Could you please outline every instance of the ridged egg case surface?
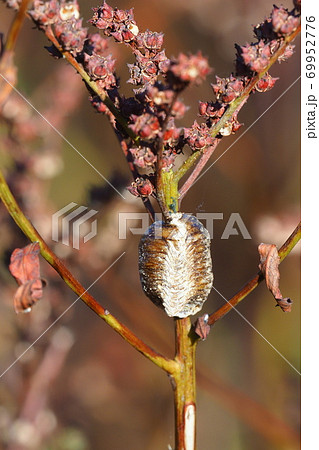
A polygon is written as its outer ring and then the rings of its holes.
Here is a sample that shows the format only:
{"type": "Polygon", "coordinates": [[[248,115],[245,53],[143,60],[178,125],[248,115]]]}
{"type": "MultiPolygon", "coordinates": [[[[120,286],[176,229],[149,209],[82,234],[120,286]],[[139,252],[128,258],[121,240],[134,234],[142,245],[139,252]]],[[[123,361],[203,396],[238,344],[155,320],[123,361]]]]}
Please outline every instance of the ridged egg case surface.
{"type": "Polygon", "coordinates": [[[153,303],[165,309],[168,316],[183,318],[195,314],[201,309],[211,290],[213,282],[212,261],[210,250],[210,237],[208,232],[197,218],[191,215],[182,213],[172,213],[165,222],[157,221],[151,225],[141,239],[139,247],[139,269],[141,282],[144,293],[150,298],[153,303]]]}

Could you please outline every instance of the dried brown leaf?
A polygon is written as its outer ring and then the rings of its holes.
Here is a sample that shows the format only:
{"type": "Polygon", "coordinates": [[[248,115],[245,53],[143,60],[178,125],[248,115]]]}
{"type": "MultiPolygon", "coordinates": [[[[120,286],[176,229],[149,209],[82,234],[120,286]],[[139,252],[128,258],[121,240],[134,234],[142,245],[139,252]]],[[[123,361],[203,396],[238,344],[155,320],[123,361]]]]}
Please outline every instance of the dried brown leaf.
{"type": "Polygon", "coordinates": [[[45,280],[41,279],[35,279],[27,282],[19,286],[15,294],[14,299],[14,304],[15,312],[18,313],[22,312],[26,313],[31,311],[32,305],[39,300],[42,296],[43,292],[43,288],[46,284],[45,280]]]}
{"type": "Polygon", "coordinates": [[[260,263],[259,267],[263,274],[265,278],[267,287],[271,291],[275,298],[280,297],[281,295],[279,287],[280,272],[279,271],[279,264],[280,260],[276,246],[272,244],[263,244],[263,243],[259,245],[258,249],[260,256],[260,263]]]}
{"type": "Polygon", "coordinates": [[[40,278],[40,268],[39,257],[40,247],[38,242],[29,245],[21,249],[16,249],[12,252],[9,269],[19,285],[14,297],[14,307],[16,312],[31,312],[31,306],[42,297],[43,288],[46,284],[45,280],[40,278]]]}
{"type": "Polygon", "coordinates": [[[277,306],[280,306],[284,312],[290,312],[293,301],[289,298],[283,298],[282,294],[279,287],[280,274],[279,269],[280,260],[277,248],[274,244],[266,244],[262,243],[258,246],[258,250],[260,257],[260,262],[259,267],[265,278],[266,284],[268,288],[273,295],[277,302],[277,306]]]}
{"type": "Polygon", "coordinates": [[[23,284],[33,279],[40,278],[40,271],[39,256],[40,248],[38,242],[29,245],[21,249],[15,249],[11,256],[10,262],[9,269],[11,273],[16,279],[19,285],[23,284]]]}

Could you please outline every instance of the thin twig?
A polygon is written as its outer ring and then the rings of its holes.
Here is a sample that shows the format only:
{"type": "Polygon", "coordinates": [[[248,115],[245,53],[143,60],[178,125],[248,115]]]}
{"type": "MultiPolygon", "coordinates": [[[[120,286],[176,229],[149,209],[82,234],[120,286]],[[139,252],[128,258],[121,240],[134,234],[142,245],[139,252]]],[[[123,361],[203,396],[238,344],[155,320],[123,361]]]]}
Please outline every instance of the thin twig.
{"type": "Polygon", "coordinates": [[[8,32],[8,35],[5,43],[3,49],[0,49],[0,74],[2,79],[0,79],[0,109],[7,99],[11,92],[13,87],[16,83],[17,79],[16,68],[13,61],[14,55],[14,49],[17,42],[18,36],[21,30],[23,22],[25,18],[25,13],[28,6],[29,0],[23,0],[17,13],[15,16],[10,28],[8,32]],[[7,83],[5,79],[9,80],[11,83],[7,83]]]}
{"type": "Polygon", "coordinates": [[[17,13],[13,21],[9,30],[4,48],[5,51],[13,51],[15,47],[19,33],[20,33],[26,14],[27,9],[30,2],[30,0],[22,0],[21,4],[17,13]]]}
{"type": "Polygon", "coordinates": [[[221,139],[216,138],[214,141],[213,145],[212,145],[205,149],[205,150],[201,155],[201,157],[198,163],[193,171],[187,180],[182,187],[179,192],[179,200],[180,202],[194,183],[197,178],[214,152],[221,139]]]}
{"type": "Polygon", "coordinates": [[[23,233],[32,242],[39,242],[41,253],[44,258],[57,272],[69,287],[103,320],[109,325],[129,343],[137,350],[158,366],[170,374],[174,373],[178,368],[176,362],[161,355],[146,344],[140,339],[128,328],[107,311],[97,301],[74,277],[64,264],[49,247],[28,219],[27,219],[18,205],[5,180],[0,171],[0,197],[9,213],[23,233]]]}

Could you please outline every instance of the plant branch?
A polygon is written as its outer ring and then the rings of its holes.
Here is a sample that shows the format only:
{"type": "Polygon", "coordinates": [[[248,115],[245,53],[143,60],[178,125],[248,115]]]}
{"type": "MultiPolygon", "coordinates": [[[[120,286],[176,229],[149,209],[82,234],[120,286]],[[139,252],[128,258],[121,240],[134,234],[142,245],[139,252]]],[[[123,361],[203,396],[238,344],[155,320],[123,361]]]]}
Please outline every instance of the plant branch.
{"type": "Polygon", "coordinates": [[[15,46],[25,18],[25,13],[28,6],[30,0],[23,0],[19,9],[17,13],[14,18],[8,33],[7,39],[3,49],[0,48],[0,74],[2,78],[0,81],[0,109],[12,91],[12,87],[16,84],[17,79],[16,74],[16,70],[15,66],[13,62],[15,46]],[[9,83],[6,81],[7,79],[9,83]]]}
{"type": "Polygon", "coordinates": [[[72,54],[62,48],[55,36],[53,32],[51,27],[47,27],[45,31],[46,36],[63,56],[68,62],[79,74],[88,87],[97,95],[107,107],[114,116],[119,125],[120,125],[127,135],[129,137],[137,144],[139,143],[139,138],[128,125],[121,112],[117,109],[104,90],[98,86],[96,82],[92,80],[81,64],[79,64],[72,54]]]}
{"type": "MultiPolygon", "coordinates": [[[[47,37],[69,63],[79,74],[90,90],[94,92],[108,108],[115,120],[110,120],[120,144],[122,150],[127,160],[128,153],[127,150],[127,145],[118,129],[117,131],[116,121],[120,126],[136,145],[139,145],[140,139],[128,125],[122,114],[115,106],[104,90],[94,81],[89,76],[87,73],[70,52],[64,50],[57,40],[53,32],[51,27],[47,27],[45,33],[47,37]]],[[[142,198],[143,203],[151,218],[154,219],[154,211],[151,203],[148,198],[142,198]]],[[[138,174],[133,164],[128,161],[129,168],[134,179],[137,178],[138,174]]]]}
{"type": "Polygon", "coordinates": [[[176,171],[174,177],[177,183],[181,178],[182,178],[195,163],[202,153],[201,151],[197,151],[197,152],[192,153],[183,163],[180,168],[176,171]]]}
{"type": "Polygon", "coordinates": [[[275,53],[270,57],[269,64],[260,72],[255,75],[243,91],[241,95],[231,103],[219,122],[212,128],[211,136],[215,137],[226,124],[230,121],[234,114],[238,112],[239,108],[241,108],[243,100],[245,102],[251,93],[255,88],[259,80],[269,71],[273,64],[277,61],[279,57],[283,55],[287,47],[295,38],[299,34],[301,30],[301,25],[299,25],[297,29],[291,34],[285,37],[284,41],[275,53]]]}
{"type": "Polygon", "coordinates": [[[163,214],[166,218],[168,216],[170,210],[176,212],[177,202],[176,200],[174,203],[173,199],[167,198],[165,192],[169,186],[169,188],[173,188],[175,185],[172,171],[168,171],[171,173],[167,178],[167,173],[163,174],[163,161],[164,141],[164,137],[170,117],[171,117],[171,112],[176,101],[178,96],[178,92],[174,92],[174,96],[168,109],[166,113],[165,119],[162,125],[161,130],[161,134],[157,146],[156,176],[156,193],[157,199],[163,214]]]}
{"type": "MultiPolygon", "coordinates": [[[[260,270],[251,280],[247,282],[243,288],[237,293],[225,304],[209,316],[208,323],[211,326],[215,324],[218,320],[222,318],[230,311],[258,286],[265,278],[260,270]]],[[[279,251],[280,262],[282,262],[292,250],[299,241],[301,237],[301,224],[300,222],[293,232],[282,246],[279,251]]]]}
{"type": "Polygon", "coordinates": [[[180,370],[174,375],[175,417],[175,441],[176,449],[180,450],[195,449],[196,445],[196,387],[195,364],[195,360],[196,340],[192,339],[191,326],[191,322],[189,317],[182,319],[176,319],[176,326],[175,330],[176,336],[176,352],[175,361],[180,365],[180,370]]]}
{"type": "Polygon", "coordinates": [[[20,33],[26,14],[27,9],[30,2],[30,0],[22,0],[21,4],[8,32],[6,42],[4,47],[5,51],[13,51],[15,47],[19,33],[20,33]]]}
{"type": "MultiPolygon", "coordinates": [[[[237,98],[231,102],[221,118],[211,129],[210,137],[216,137],[225,126],[230,123],[233,117],[236,116],[243,105],[247,100],[249,96],[255,88],[260,79],[269,71],[273,64],[277,61],[279,57],[283,55],[288,45],[294,40],[301,30],[301,26],[300,23],[295,31],[286,37],[281,45],[269,59],[268,65],[261,71],[255,75],[237,98]]],[[[206,149],[205,147],[197,152],[192,154],[175,173],[175,178],[179,181],[193,165],[200,156],[206,149]]]]}
{"type": "Polygon", "coordinates": [[[163,174],[163,143],[162,138],[159,143],[159,147],[157,152],[156,173],[156,198],[159,205],[164,216],[164,217],[168,217],[169,213],[169,210],[166,203],[164,193],[165,185],[164,187],[163,174]]]}
{"type": "MultiPolygon", "coordinates": [[[[174,392],[175,422],[175,444],[176,450],[194,450],[196,446],[196,387],[195,360],[196,340],[192,331],[192,326],[190,317],[184,318],[175,318],[175,345],[176,349],[174,362],[177,364],[177,368],[172,375],[172,384],[174,392]]],[[[177,212],[178,208],[178,195],[177,182],[174,178],[174,172],[171,170],[162,172],[162,194],[165,205],[165,210],[170,211],[177,212]]]]}
{"type": "Polygon", "coordinates": [[[86,289],[74,277],[59,258],[54,253],[49,247],[28,219],[27,219],[18,205],[5,180],[0,171],[0,197],[4,205],[15,222],[28,239],[32,242],[39,242],[41,253],[45,260],[52,266],[65,282],[81,299],[88,306],[103,320],[115,330],[124,339],[137,350],[159,367],[172,375],[179,368],[176,362],[161,355],[146,344],[140,339],[129,329],[108,312],[102,305],[98,303],[92,295],[88,293],[86,289]]]}
{"type": "Polygon", "coordinates": [[[188,191],[192,186],[199,175],[214,152],[216,148],[220,141],[217,137],[214,141],[213,145],[205,149],[205,150],[201,155],[201,157],[198,163],[193,171],[187,180],[182,187],[179,192],[179,201],[181,201],[188,191]]]}
{"type": "MultiPolygon", "coordinates": [[[[285,417],[279,418],[264,405],[256,401],[246,393],[240,391],[239,387],[233,386],[220,377],[214,372],[214,368],[209,368],[201,357],[196,364],[196,375],[198,388],[204,390],[204,395],[210,395],[219,406],[223,409],[234,415],[234,417],[268,440],[272,446],[281,445],[291,445],[291,449],[295,449],[300,440],[298,434],[294,429],[294,425],[285,421],[285,417]]],[[[139,296],[135,289],[131,286],[128,281],[123,280],[115,270],[111,269],[112,274],[107,281],[103,280],[105,288],[109,290],[110,294],[117,302],[117,298],[121,307],[121,311],[127,320],[136,320],[136,328],[146,336],[152,336],[156,335],[156,342],[160,343],[163,352],[168,354],[171,347],[171,340],[168,334],[162,332],[160,326],[154,328],[153,323],[158,323],[158,317],[157,312],[150,304],[144,305],[147,307],[145,313],[150,320],[146,321],[144,316],[137,316],[133,310],[125,307],[125,304],[120,303],[120,299],[126,296],[133,302],[138,300],[139,296]]]]}

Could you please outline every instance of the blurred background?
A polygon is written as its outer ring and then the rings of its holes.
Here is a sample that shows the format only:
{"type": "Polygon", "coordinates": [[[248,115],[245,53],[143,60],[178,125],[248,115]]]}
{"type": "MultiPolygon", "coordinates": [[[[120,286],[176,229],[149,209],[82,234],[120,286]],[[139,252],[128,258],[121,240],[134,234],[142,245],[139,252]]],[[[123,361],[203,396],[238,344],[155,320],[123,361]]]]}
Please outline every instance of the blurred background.
{"type": "MultiPolygon", "coordinates": [[[[85,287],[90,286],[122,252],[127,252],[90,290],[100,303],[150,345],[168,356],[174,356],[174,322],[144,296],[139,281],[137,259],[138,236],[128,232],[126,240],[118,240],[118,213],[123,212],[144,212],[141,202],[124,189],[132,180],[117,141],[106,118],[95,113],[88,101],[88,94],[79,76],[62,60],[55,61],[44,48],[49,42],[27,19],[18,41],[15,60],[18,71],[17,89],[65,136],[67,140],[123,194],[125,200],[115,193],[81,156],[65,141],[16,93],[12,93],[4,109],[0,124],[0,163],[22,208],[48,243],[85,287]],[[97,210],[98,231],[97,236],[76,250],[51,239],[51,215],[71,202],[97,210]]],[[[174,445],[173,397],[170,383],[165,374],[129,346],[110,328],[79,301],[51,327],[49,326],[77,299],[42,258],[41,273],[49,282],[43,297],[28,314],[16,315],[12,306],[16,285],[8,270],[11,251],[29,244],[0,204],[0,374],[0,446],[9,449],[99,450],[112,449],[164,449],[174,445]],[[24,352],[19,361],[6,370],[24,352]]],[[[197,356],[198,380],[198,448],[234,450],[299,449],[300,416],[300,259],[299,244],[280,267],[282,294],[294,300],[292,313],[283,313],[263,283],[236,308],[258,331],[233,310],[214,326],[207,340],[199,344],[197,356]]],[[[224,138],[212,158],[213,163],[240,135],[245,133],[191,189],[182,204],[182,211],[193,213],[223,213],[223,219],[214,221],[212,248],[215,288],[228,300],[258,271],[258,246],[260,242],[282,245],[299,221],[300,189],[300,80],[287,90],[300,74],[298,38],[294,57],[272,68],[271,75],[281,77],[272,90],[264,94],[254,93],[238,116],[244,125],[235,137],[224,138]],[[239,213],[252,239],[244,239],[240,232],[226,240],[221,237],[232,212],[239,213]]],[[[190,108],[180,126],[190,126],[197,117],[197,103],[214,99],[210,84],[217,76],[226,77],[234,70],[235,42],[242,44],[253,41],[252,27],[268,16],[272,8],[272,1],[253,0],[119,1],[110,4],[126,10],[134,6],[134,15],[140,30],[164,31],[166,56],[201,50],[214,70],[202,86],[185,91],[183,99],[190,108]]],[[[111,43],[123,91],[130,96],[127,63],[133,62],[129,49],[111,43]]],[[[5,37],[13,17],[13,12],[0,3],[0,30],[5,37]]],[[[225,303],[224,299],[213,290],[201,313],[210,313],[225,303]]],[[[84,22],[92,17],[93,2],[79,1],[84,22]]],[[[291,9],[291,2],[283,1],[284,6],[291,9]]]]}

